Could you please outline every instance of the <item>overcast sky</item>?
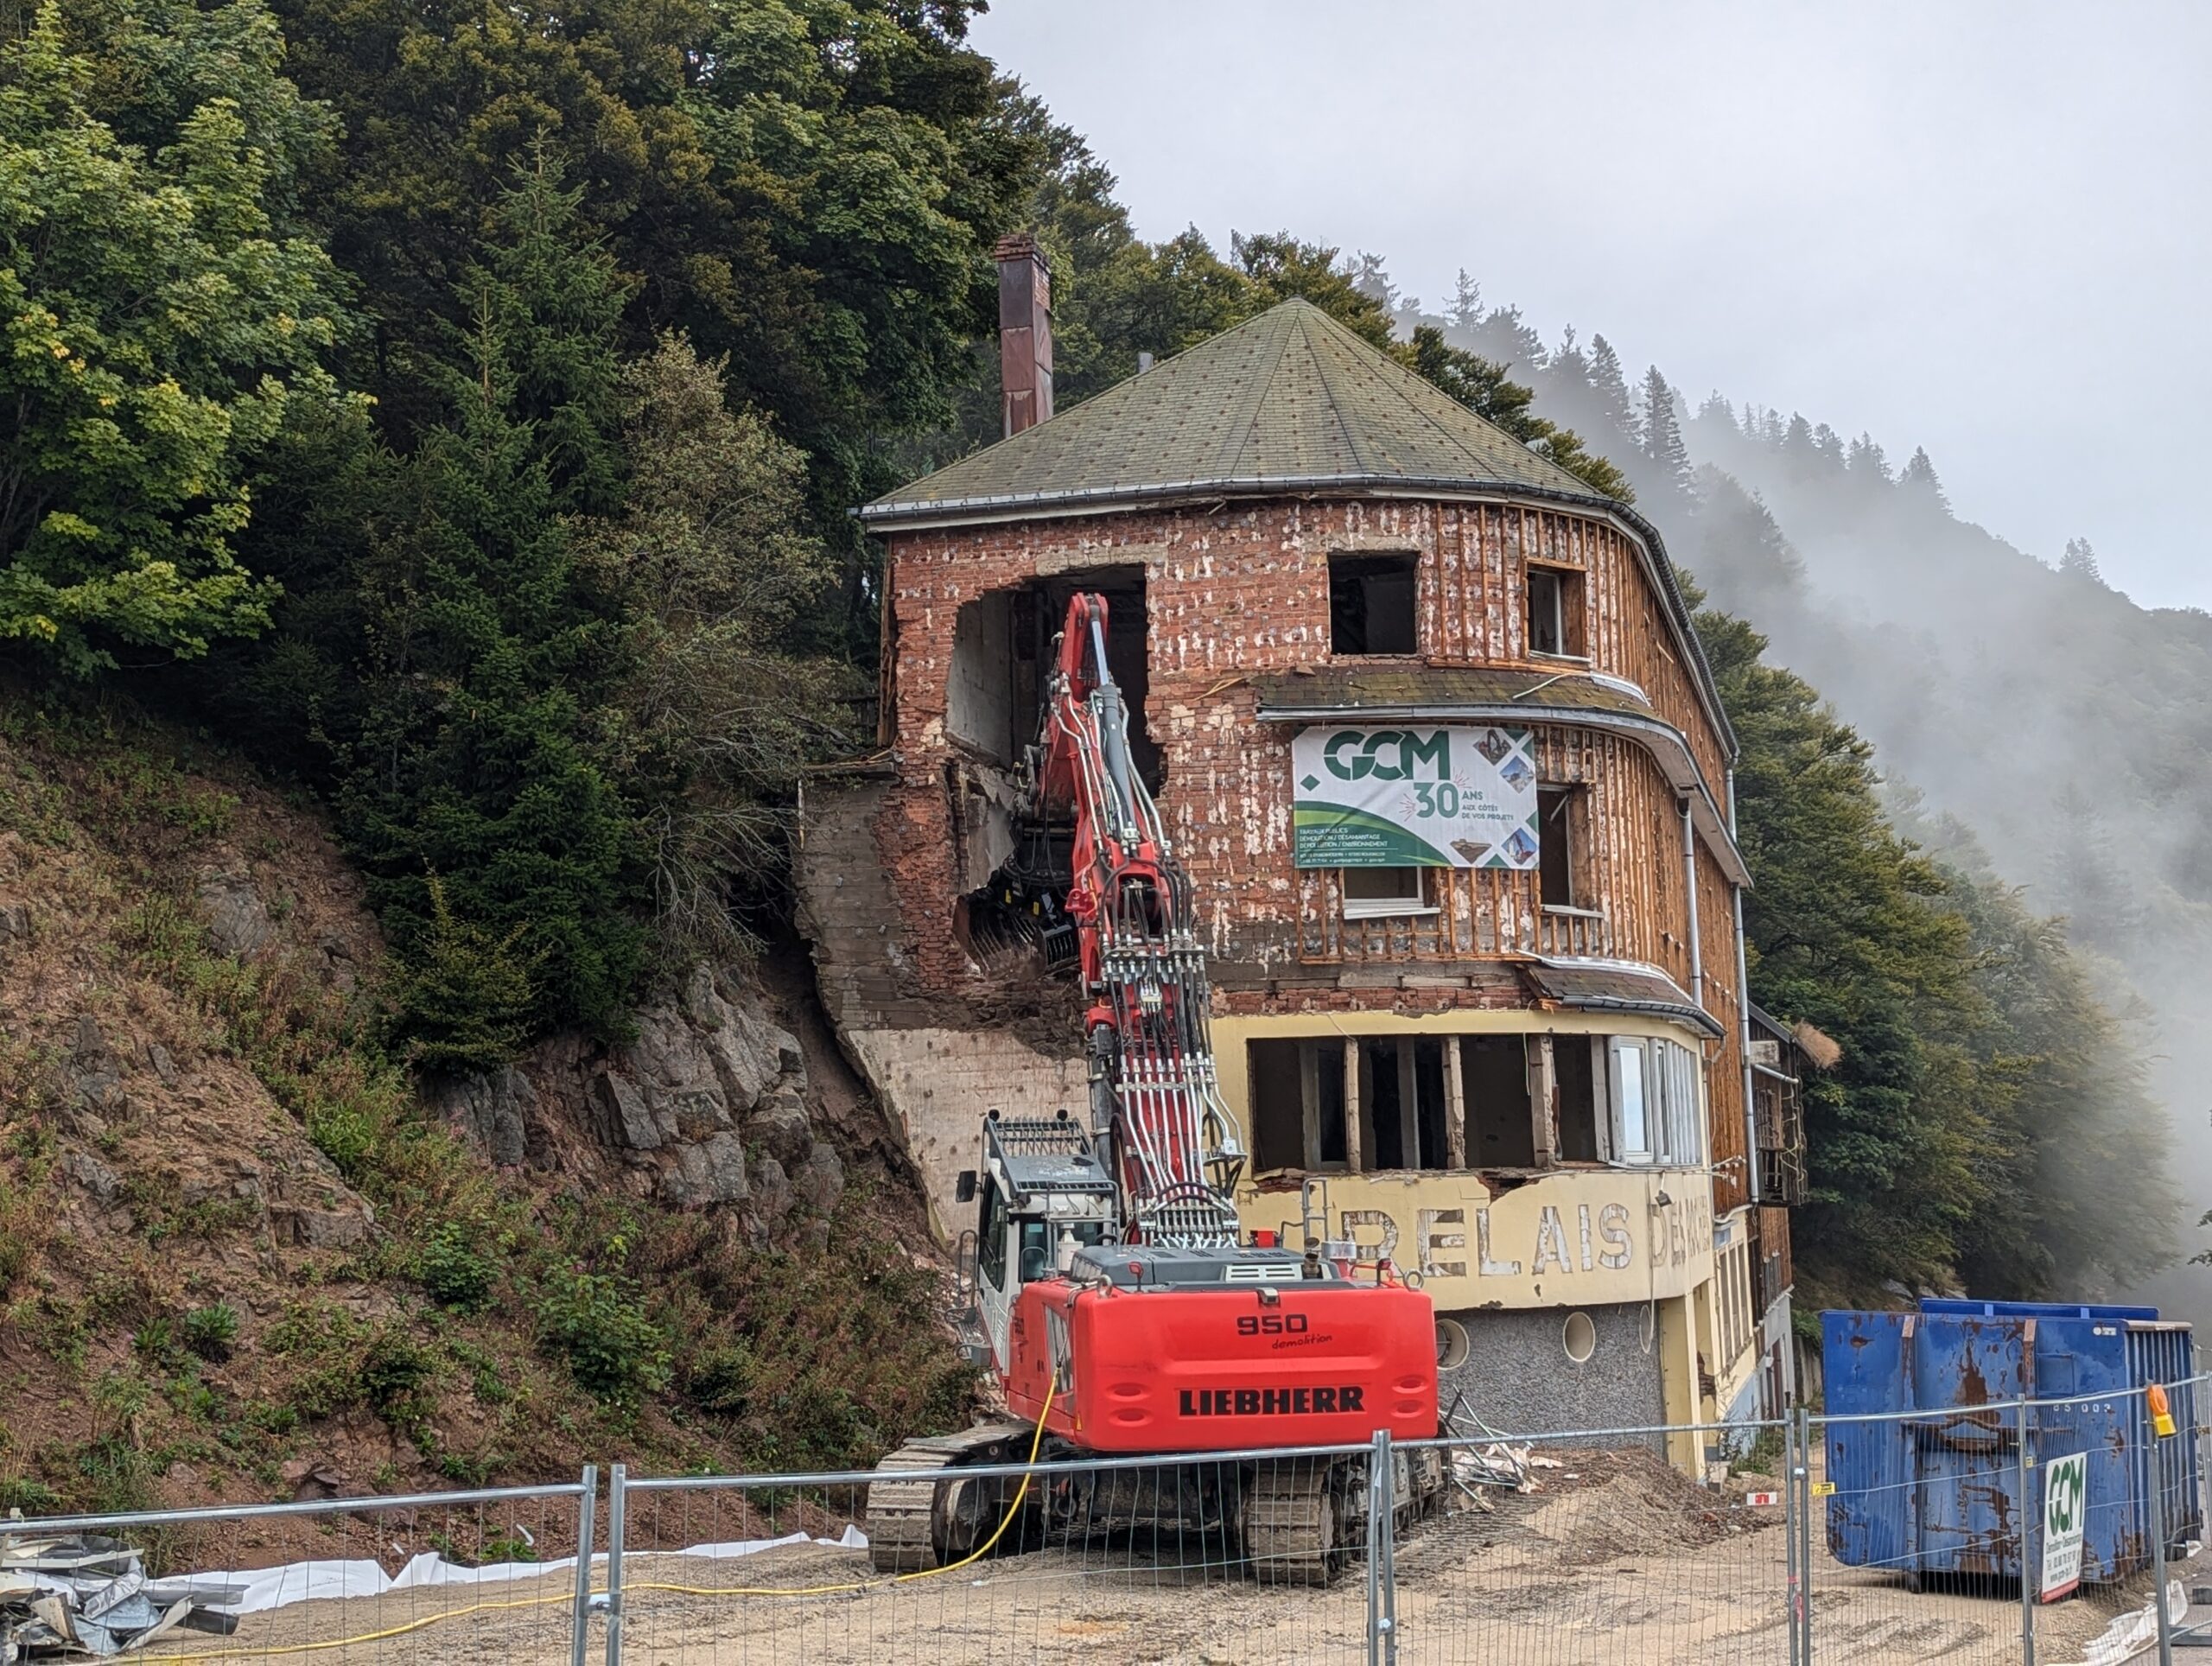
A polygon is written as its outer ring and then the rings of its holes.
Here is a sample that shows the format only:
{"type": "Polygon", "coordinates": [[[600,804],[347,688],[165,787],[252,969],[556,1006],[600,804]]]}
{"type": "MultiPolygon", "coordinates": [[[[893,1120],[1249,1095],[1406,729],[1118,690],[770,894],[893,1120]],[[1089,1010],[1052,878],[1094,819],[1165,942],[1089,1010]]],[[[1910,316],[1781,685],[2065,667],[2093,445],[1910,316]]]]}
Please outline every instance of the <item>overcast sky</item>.
{"type": "Polygon", "coordinates": [[[2147,605],[2212,607],[2212,568],[2196,495],[2212,438],[2212,4],[1448,4],[1406,0],[995,0],[974,39],[1094,143],[1148,239],[1196,226],[1224,248],[1230,231],[1284,230],[1383,255],[1401,287],[1435,305],[1465,265],[1491,302],[1517,304],[1549,341],[1567,324],[1608,334],[1635,375],[1653,361],[1696,404],[1710,388],[1877,437],[1897,462],[1924,444],[1960,512],[2051,562],[2071,535],[2092,539],[2108,581],[2147,605]]]}

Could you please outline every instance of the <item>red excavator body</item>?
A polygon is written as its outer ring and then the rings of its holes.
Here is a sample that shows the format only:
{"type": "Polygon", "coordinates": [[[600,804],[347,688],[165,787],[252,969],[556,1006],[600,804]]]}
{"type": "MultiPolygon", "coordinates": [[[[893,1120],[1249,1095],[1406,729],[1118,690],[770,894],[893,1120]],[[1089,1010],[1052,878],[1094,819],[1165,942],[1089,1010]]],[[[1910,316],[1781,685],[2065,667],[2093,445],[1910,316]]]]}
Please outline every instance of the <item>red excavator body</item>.
{"type": "Polygon", "coordinates": [[[1429,1439],[1439,1432],[1434,1325],[1428,1298],[1402,1285],[1326,1281],[1156,1288],[1085,1286],[1058,1278],[1026,1285],[1014,1313],[1006,1391],[1011,1416],[1034,1421],[1057,1368],[1062,1380],[1046,1427],[1075,1448],[1114,1454],[1351,1444],[1367,1440],[1381,1428],[1400,1440],[1429,1439]],[[1054,1361],[1054,1329],[1067,1336],[1065,1358],[1054,1361]]]}

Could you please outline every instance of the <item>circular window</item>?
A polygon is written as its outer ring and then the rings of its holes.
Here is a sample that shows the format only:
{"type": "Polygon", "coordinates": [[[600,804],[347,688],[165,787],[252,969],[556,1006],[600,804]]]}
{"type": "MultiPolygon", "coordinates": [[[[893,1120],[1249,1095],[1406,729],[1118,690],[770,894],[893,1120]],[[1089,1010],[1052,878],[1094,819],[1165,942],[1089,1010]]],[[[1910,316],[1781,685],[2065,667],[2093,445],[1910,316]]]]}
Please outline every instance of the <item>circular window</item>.
{"type": "Polygon", "coordinates": [[[1452,1370],[1465,1364],[1471,1352],[1471,1340],[1465,1326],[1455,1319],[1446,1318],[1438,1319],[1435,1329],[1438,1366],[1440,1370],[1452,1370]]]}
{"type": "Polygon", "coordinates": [[[1597,1344],[1597,1334],[1593,1322],[1586,1313],[1577,1311],[1568,1315],[1563,1327],[1563,1346],[1569,1359],[1578,1365],[1587,1362],[1593,1356],[1597,1344]]]}

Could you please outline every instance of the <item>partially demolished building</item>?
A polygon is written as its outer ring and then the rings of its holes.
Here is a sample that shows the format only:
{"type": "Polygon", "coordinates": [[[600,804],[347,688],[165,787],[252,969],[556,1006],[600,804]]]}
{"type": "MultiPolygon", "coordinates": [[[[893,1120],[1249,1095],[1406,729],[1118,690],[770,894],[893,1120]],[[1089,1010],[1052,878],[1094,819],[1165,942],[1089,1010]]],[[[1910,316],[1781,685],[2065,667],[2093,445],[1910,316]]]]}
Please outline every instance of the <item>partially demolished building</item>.
{"type": "Polygon", "coordinates": [[[1759,1124],[1739,924],[1745,870],[1732,836],[1732,735],[1658,536],[1646,522],[1471,413],[1306,302],[1290,302],[1053,416],[1047,273],[1026,238],[1001,251],[1007,438],[863,509],[887,550],[881,750],[809,780],[804,804],[799,889],[827,1002],[852,1055],[902,1125],[948,1237],[969,1224],[952,1199],[984,1109],[1081,1111],[1086,1097],[1072,990],[1049,990],[1015,948],[1051,930],[1033,884],[1052,861],[1010,816],[1065,601],[1078,588],[1109,598],[1116,673],[1136,715],[1137,751],[1209,920],[1222,1081],[1253,1159],[1239,1200],[1247,1227],[1295,1231],[1311,1219],[1421,1275],[1438,1307],[1446,1390],[1498,1428],[1585,1428],[1740,1418],[1770,1407],[1789,1377],[1785,1165],[1759,1124]]]}

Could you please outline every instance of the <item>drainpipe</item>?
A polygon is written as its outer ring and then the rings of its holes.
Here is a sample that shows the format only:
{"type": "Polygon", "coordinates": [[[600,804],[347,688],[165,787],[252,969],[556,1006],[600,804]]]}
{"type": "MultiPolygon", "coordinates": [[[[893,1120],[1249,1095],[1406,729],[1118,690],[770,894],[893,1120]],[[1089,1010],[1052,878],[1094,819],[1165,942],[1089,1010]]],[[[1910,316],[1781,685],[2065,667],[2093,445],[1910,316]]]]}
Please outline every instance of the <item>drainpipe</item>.
{"type": "Polygon", "coordinates": [[[1681,801],[1683,855],[1688,898],[1688,912],[1693,1001],[1701,1010],[1705,1009],[1699,897],[1694,830],[1689,801],[1686,798],[1681,801]]]}
{"type": "MultiPolygon", "coordinates": [[[[1750,1006],[1743,914],[1743,889],[1739,885],[1732,887],[1739,1018],[1739,1049],[1742,1063],[1742,1087],[1745,1141],[1745,1177],[1747,1202],[1758,1197],[1760,1188],[1751,1052],[1750,1006]]],[[[1737,818],[1734,772],[1732,766],[1727,773],[1728,818],[1732,840],[1736,837],[1737,818]]]]}

